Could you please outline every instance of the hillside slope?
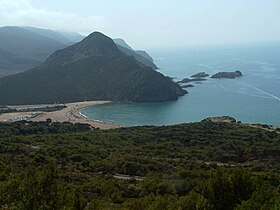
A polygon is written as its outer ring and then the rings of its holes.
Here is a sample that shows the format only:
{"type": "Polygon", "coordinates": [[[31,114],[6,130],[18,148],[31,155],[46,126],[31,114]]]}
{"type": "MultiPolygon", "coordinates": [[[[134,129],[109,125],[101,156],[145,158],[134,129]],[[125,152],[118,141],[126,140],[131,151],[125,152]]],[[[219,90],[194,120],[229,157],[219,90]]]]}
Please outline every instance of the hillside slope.
{"type": "Polygon", "coordinates": [[[275,210],[280,208],[279,180],[280,176],[280,138],[279,134],[232,123],[223,123],[203,122],[160,127],[152,126],[123,128],[104,131],[96,129],[91,129],[86,125],[80,124],[40,122],[0,123],[0,143],[1,147],[0,166],[0,205],[7,209],[68,209],[149,210],[153,209],[168,210],[197,209],[214,210],[245,210],[256,209],[275,210]]]}

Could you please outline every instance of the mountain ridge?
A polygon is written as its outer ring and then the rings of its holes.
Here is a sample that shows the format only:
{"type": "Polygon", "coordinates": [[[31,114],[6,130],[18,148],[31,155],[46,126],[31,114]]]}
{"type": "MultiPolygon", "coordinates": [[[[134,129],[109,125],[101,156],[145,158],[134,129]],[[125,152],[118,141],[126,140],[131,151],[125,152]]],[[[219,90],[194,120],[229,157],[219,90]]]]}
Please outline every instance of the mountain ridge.
{"type": "Polygon", "coordinates": [[[26,29],[32,32],[36,33],[40,35],[54,40],[62,43],[67,44],[71,43],[71,40],[68,39],[64,36],[58,32],[50,29],[46,29],[33,27],[29,26],[21,26],[21,28],[26,29]]]}
{"type": "Polygon", "coordinates": [[[65,45],[55,40],[40,35],[34,32],[15,26],[6,26],[0,28],[0,45],[2,49],[14,54],[18,54],[20,57],[27,58],[31,58],[38,61],[43,60],[51,53],[55,50],[59,49],[59,47],[63,48],[65,45]]]}
{"type": "MultiPolygon", "coordinates": [[[[63,49],[64,47],[72,45],[81,40],[86,38],[78,33],[72,32],[63,32],[47,29],[39,28],[28,26],[5,26],[0,28],[0,77],[11,75],[22,72],[35,67],[43,63],[47,59],[50,54],[59,49],[63,49]]],[[[146,65],[150,66],[154,69],[157,69],[157,66],[151,61],[145,57],[145,53],[136,51],[127,49],[123,49],[118,45],[121,50],[127,54],[136,58],[140,62],[146,65]]]]}
{"type": "Polygon", "coordinates": [[[117,44],[117,46],[120,50],[126,54],[134,57],[137,61],[146,65],[149,66],[155,70],[159,68],[151,61],[152,60],[147,59],[136,51],[134,50],[130,50],[117,44]]]}
{"type": "Polygon", "coordinates": [[[60,48],[64,48],[66,45],[58,42],[54,40],[40,35],[36,33],[20,27],[14,26],[7,26],[3,27],[0,27],[0,58],[1,56],[0,65],[0,76],[5,76],[24,71],[39,65],[48,57],[51,53],[60,48]],[[7,57],[7,53],[11,55],[7,57]]]}
{"type": "Polygon", "coordinates": [[[153,67],[154,69],[158,69],[153,62],[154,61],[153,59],[146,51],[142,50],[135,50],[125,42],[126,41],[120,38],[113,39],[114,43],[121,47],[119,48],[122,50],[123,50],[122,48],[128,49],[129,50],[133,52],[134,53],[136,53],[136,55],[143,57],[142,59],[143,62],[143,58],[147,61],[144,62],[147,64],[151,64],[149,66],[153,67]],[[153,65],[151,65],[152,62],[153,65]],[[154,68],[153,66],[154,64],[154,68]]]}

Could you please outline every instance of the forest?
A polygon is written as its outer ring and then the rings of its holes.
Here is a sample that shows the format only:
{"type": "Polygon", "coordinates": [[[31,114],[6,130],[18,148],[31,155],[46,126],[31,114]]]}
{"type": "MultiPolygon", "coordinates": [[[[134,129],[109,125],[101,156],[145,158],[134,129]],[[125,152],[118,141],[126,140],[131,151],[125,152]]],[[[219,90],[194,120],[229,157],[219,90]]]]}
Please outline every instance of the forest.
{"type": "Polygon", "coordinates": [[[235,123],[202,122],[165,126],[150,126],[130,127],[108,130],[100,130],[85,124],[57,123],[48,120],[44,122],[30,122],[24,121],[13,123],[0,123],[0,209],[22,209],[26,210],[51,209],[98,209],[135,210],[194,210],[198,209],[211,210],[248,210],[252,209],[273,210],[280,209],[280,136],[276,131],[271,132],[235,123]]]}

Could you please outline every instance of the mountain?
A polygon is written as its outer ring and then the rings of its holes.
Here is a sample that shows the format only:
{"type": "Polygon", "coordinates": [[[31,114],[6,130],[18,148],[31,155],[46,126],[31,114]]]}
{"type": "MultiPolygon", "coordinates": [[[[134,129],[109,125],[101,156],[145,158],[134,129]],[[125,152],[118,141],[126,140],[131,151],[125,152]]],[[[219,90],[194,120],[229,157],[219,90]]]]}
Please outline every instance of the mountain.
{"type": "Polygon", "coordinates": [[[51,53],[60,48],[64,48],[65,45],[55,40],[46,37],[25,29],[18,27],[10,26],[0,27],[0,49],[4,50],[24,58],[32,59],[37,61],[41,61],[46,59],[51,53]]]}
{"type": "Polygon", "coordinates": [[[49,57],[42,65],[38,67],[19,74],[0,78],[0,104],[31,104],[81,101],[90,100],[105,100],[135,102],[149,102],[175,100],[187,93],[185,90],[168,78],[149,67],[139,62],[133,57],[121,52],[112,39],[98,32],[94,32],[80,42],[71,46],[58,50],[49,57]]]}
{"type": "Polygon", "coordinates": [[[1,56],[0,65],[0,76],[3,76],[27,70],[36,66],[40,64],[52,53],[56,50],[63,48],[66,46],[65,44],[41,35],[32,31],[20,27],[12,26],[6,26],[4,27],[0,27],[0,58],[1,56]]]}
{"type": "Polygon", "coordinates": [[[154,61],[152,57],[145,51],[141,50],[137,50],[134,52],[136,52],[147,59],[153,62],[154,61]]]}
{"type": "Polygon", "coordinates": [[[121,46],[117,44],[117,47],[123,52],[128,55],[132,56],[139,62],[147,66],[149,66],[153,68],[155,70],[159,68],[153,63],[153,62],[139,54],[135,51],[134,50],[130,50],[127,48],[121,46]]]}
{"type": "MultiPolygon", "coordinates": [[[[80,34],[73,32],[59,32],[52,30],[26,26],[17,27],[17,26],[0,27],[0,77],[6,76],[22,72],[35,67],[43,63],[49,55],[55,51],[55,50],[60,49],[80,41],[85,37],[80,34]]],[[[136,51],[131,48],[126,44],[124,40],[118,39],[120,44],[121,43],[126,46],[126,48],[122,47],[118,48],[128,55],[130,55],[140,62],[155,69],[159,69],[153,62],[149,55],[144,52],[146,51],[136,51]]]]}
{"type": "Polygon", "coordinates": [[[58,42],[63,43],[67,45],[71,43],[73,41],[71,41],[64,36],[57,32],[53,30],[47,29],[38,28],[29,26],[25,26],[20,28],[26,29],[30,31],[38,34],[47,38],[54,40],[58,42]]]}
{"type": "Polygon", "coordinates": [[[159,69],[158,68],[153,62],[153,58],[145,51],[141,50],[135,50],[128,45],[123,39],[117,38],[118,39],[113,39],[115,43],[119,46],[120,50],[121,50],[127,54],[130,55],[134,56],[138,61],[144,63],[146,65],[150,66],[155,69],[159,69]]]}
{"type": "Polygon", "coordinates": [[[132,51],[134,51],[134,49],[129,46],[123,39],[117,38],[112,40],[114,41],[114,43],[118,45],[123,47],[132,51]]]}
{"type": "Polygon", "coordinates": [[[0,49],[0,77],[5,76],[12,74],[20,73],[22,71],[19,69],[29,69],[35,66],[40,64],[40,62],[34,61],[36,60],[22,58],[14,54],[4,50],[0,49]]]}
{"type": "Polygon", "coordinates": [[[76,32],[60,31],[56,31],[68,40],[70,40],[70,42],[75,43],[79,42],[85,38],[86,37],[76,32]]]}
{"type": "MultiPolygon", "coordinates": [[[[69,32],[57,31],[27,26],[23,26],[19,27],[15,26],[6,26],[0,28],[0,77],[6,76],[22,72],[35,67],[43,63],[49,55],[58,49],[61,49],[72,44],[76,43],[80,41],[85,37],[78,33],[74,32],[69,32]]],[[[119,47],[123,52],[134,57],[140,62],[155,69],[158,69],[149,56],[145,51],[135,51],[127,45],[125,48],[119,47]],[[130,48],[132,50],[126,49],[126,48],[130,48]]],[[[121,39],[118,40],[125,45],[126,43],[121,39]]]]}

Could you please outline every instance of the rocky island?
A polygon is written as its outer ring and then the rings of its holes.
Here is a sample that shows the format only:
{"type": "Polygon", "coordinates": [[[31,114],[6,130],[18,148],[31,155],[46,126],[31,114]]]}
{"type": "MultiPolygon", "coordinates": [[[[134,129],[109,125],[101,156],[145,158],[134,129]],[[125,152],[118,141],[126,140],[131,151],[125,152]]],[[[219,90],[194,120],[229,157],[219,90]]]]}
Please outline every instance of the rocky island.
{"type": "Polygon", "coordinates": [[[210,77],[213,78],[223,78],[234,79],[234,78],[243,76],[241,72],[238,70],[237,71],[231,72],[219,72],[215,74],[212,76],[210,77]]]}
{"type": "Polygon", "coordinates": [[[187,88],[194,87],[194,85],[188,84],[184,85],[181,85],[181,88],[187,88]]]}
{"type": "Polygon", "coordinates": [[[186,78],[182,79],[183,80],[176,82],[179,83],[186,83],[193,82],[204,81],[207,79],[201,78],[195,78],[193,79],[186,78]]]}
{"type": "Polygon", "coordinates": [[[202,78],[207,77],[210,75],[204,72],[200,72],[198,73],[197,73],[191,76],[193,78],[202,78]]]}

